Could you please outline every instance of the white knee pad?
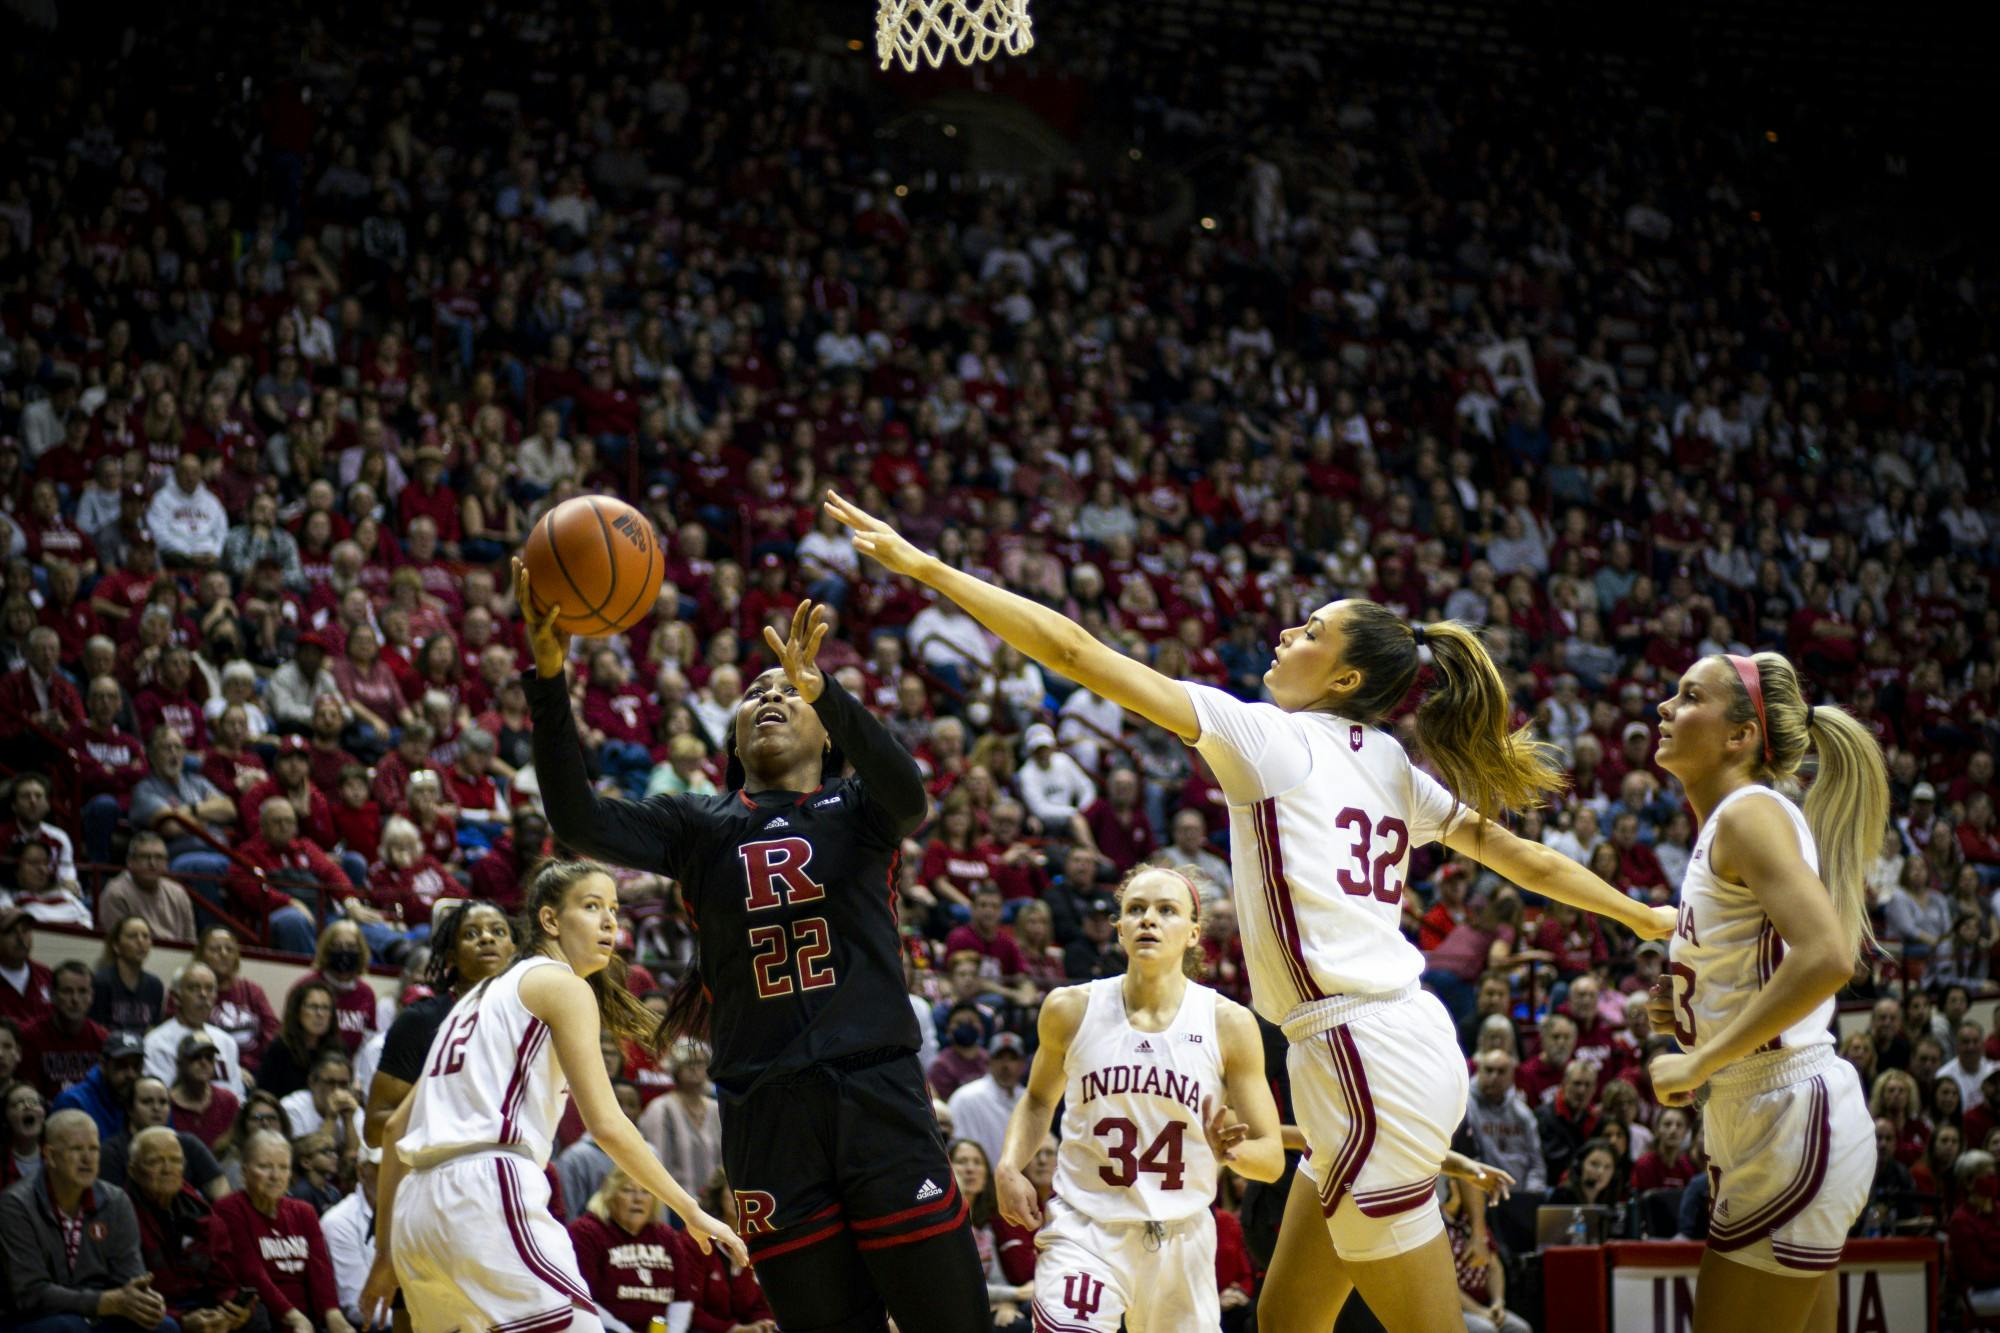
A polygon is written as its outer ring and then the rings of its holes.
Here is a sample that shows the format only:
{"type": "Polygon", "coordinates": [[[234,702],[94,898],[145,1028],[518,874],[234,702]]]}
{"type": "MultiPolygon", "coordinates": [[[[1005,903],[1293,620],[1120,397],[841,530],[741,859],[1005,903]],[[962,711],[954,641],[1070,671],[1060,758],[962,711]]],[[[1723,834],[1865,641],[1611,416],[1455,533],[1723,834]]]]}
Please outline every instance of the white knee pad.
{"type": "Polygon", "coordinates": [[[1371,1217],[1363,1213],[1350,1194],[1344,1194],[1334,1214],[1327,1222],[1334,1249],[1341,1260],[1348,1262],[1368,1262],[1393,1258],[1417,1249],[1443,1233],[1444,1225],[1441,1211],[1434,1199],[1412,1209],[1382,1217],[1371,1217]]]}

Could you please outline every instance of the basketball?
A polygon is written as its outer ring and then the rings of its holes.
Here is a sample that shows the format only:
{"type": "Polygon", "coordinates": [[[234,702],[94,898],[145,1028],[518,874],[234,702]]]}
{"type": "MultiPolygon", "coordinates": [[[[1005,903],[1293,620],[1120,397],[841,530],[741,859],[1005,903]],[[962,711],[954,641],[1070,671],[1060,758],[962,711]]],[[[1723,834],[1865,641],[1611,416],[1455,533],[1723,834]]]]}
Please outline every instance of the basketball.
{"type": "Polygon", "coordinates": [[[646,517],[627,503],[609,496],[593,495],[569,499],[549,511],[532,529],[523,554],[538,611],[553,605],[562,608],[556,627],[565,633],[581,636],[605,636],[632,628],[651,611],[665,574],[664,560],[654,528],[646,517]]]}

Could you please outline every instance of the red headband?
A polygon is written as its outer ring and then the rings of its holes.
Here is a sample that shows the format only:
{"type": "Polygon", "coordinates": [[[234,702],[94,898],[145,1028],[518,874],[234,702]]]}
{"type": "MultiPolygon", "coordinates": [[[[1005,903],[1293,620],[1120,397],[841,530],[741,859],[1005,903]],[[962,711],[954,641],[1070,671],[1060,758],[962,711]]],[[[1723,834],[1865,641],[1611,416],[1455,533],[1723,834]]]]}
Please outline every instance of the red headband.
{"type": "Polygon", "coordinates": [[[1753,706],[1760,728],[1762,739],[1764,761],[1768,764],[1774,757],[1761,685],[1761,672],[1753,658],[1729,653],[1726,657],[1738,674],[1753,706]]]}

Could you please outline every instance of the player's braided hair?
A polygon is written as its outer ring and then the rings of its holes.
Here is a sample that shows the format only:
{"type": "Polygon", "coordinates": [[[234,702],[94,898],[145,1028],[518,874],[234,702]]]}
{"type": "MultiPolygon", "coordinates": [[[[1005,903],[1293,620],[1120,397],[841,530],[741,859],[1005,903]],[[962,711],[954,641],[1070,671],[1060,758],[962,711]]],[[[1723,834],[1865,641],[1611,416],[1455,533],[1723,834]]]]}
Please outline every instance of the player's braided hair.
{"type": "MultiPolygon", "coordinates": [[[[482,909],[491,911],[505,918],[504,910],[496,904],[487,900],[465,899],[452,904],[437,918],[430,944],[430,953],[422,980],[437,994],[455,993],[462,981],[457,969],[455,959],[456,950],[474,911],[482,909]]],[[[517,932],[515,941],[517,950],[521,941],[517,932]]]]}
{"type": "MultiPolygon", "coordinates": [[[[623,960],[613,955],[605,968],[585,979],[595,994],[602,1028],[620,1038],[632,1041],[656,1059],[669,1043],[668,1020],[658,1018],[630,992],[626,984],[627,969],[623,960]]],[[[525,908],[525,919],[516,934],[539,946],[546,941],[539,924],[542,909],[559,911],[573,885],[593,874],[609,875],[605,867],[587,860],[554,860],[543,865],[535,874],[525,908]]]]}

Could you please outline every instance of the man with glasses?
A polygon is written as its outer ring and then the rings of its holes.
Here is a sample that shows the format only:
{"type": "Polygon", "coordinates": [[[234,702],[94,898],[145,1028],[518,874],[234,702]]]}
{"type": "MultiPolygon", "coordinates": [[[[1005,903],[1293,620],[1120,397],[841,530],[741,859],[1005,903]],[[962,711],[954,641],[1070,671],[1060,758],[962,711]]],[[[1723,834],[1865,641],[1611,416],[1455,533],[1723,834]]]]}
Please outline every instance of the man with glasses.
{"type": "Polygon", "coordinates": [[[196,1135],[173,1129],[170,1124],[172,1105],[166,1084],[143,1074],[134,1084],[127,1132],[100,1142],[100,1179],[129,1191],[130,1159],[140,1138],[147,1130],[162,1129],[176,1136],[183,1176],[213,1202],[232,1191],[224,1170],[207,1146],[196,1135]]]}
{"type": "Polygon", "coordinates": [[[180,1333],[143,1265],[135,1210],[124,1192],[99,1180],[99,1142],[96,1124],[88,1113],[71,1109],[52,1113],[45,1129],[42,1173],[0,1192],[0,1252],[5,1254],[7,1326],[15,1333],[134,1333],[135,1329],[180,1333]]]}
{"type": "Polygon", "coordinates": [[[199,1033],[215,1046],[218,1055],[214,1083],[242,1099],[245,1093],[237,1044],[226,1032],[210,1023],[218,991],[214,973],[206,964],[190,961],[176,973],[173,985],[176,1012],[145,1036],[145,1072],[169,1085],[176,1075],[176,1063],[182,1039],[199,1033]]]}
{"type": "Polygon", "coordinates": [[[344,1053],[328,1051],[317,1058],[308,1077],[308,1086],[283,1098],[282,1106],[290,1124],[294,1142],[323,1128],[331,1135],[345,1157],[361,1143],[359,1103],[352,1089],[352,1064],[344,1053]]]}

